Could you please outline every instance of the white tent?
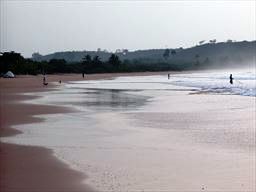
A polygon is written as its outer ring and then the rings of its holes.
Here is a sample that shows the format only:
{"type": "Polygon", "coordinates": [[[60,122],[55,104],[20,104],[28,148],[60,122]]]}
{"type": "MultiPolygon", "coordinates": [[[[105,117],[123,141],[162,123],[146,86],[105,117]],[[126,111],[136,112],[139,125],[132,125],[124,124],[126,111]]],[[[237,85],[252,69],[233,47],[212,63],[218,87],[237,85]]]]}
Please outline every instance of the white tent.
{"type": "Polygon", "coordinates": [[[5,78],[14,78],[16,76],[10,71],[7,72],[7,73],[2,76],[5,78]]]}

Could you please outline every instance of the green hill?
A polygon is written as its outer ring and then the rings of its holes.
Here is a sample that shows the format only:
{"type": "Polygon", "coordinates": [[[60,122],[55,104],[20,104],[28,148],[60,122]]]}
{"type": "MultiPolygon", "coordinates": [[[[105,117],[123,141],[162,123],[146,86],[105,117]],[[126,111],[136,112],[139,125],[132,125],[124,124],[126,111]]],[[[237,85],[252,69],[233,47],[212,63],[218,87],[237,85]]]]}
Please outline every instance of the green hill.
{"type": "MultiPolygon", "coordinates": [[[[209,43],[185,49],[180,48],[178,49],[161,49],[141,50],[131,51],[125,50],[115,53],[121,61],[128,61],[131,63],[141,63],[145,64],[160,63],[166,63],[176,65],[183,65],[188,67],[192,67],[191,63],[203,67],[246,66],[254,61],[255,61],[256,47],[256,41],[243,41],[241,42],[231,42],[213,43],[209,43]]],[[[52,59],[63,59],[70,63],[81,62],[83,57],[86,55],[93,57],[97,55],[103,61],[107,61],[111,54],[114,54],[110,52],[98,51],[70,51],[66,52],[57,52],[52,54],[41,56],[43,55],[35,54],[33,55],[32,60],[37,61],[49,61],[52,59]]]]}

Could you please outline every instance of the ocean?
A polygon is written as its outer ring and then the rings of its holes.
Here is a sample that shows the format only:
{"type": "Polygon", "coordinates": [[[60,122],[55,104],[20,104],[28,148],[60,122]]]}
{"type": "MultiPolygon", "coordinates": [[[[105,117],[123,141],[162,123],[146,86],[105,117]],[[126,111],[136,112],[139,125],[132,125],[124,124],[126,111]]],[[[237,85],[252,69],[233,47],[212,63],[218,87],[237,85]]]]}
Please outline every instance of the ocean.
{"type": "Polygon", "coordinates": [[[232,74],[234,79],[232,84],[230,84],[229,79],[230,72],[222,71],[193,73],[173,74],[170,75],[170,79],[167,78],[167,74],[159,76],[148,76],[126,77],[119,77],[115,79],[111,80],[86,81],[76,82],[68,85],[68,87],[78,88],[97,89],[127,90],[171,90],[175,89],[197,91],[219,94],[230,94],[246,96],[256,96],[256,75],[255,71],[251,70],[235,70],[232,74]]]}

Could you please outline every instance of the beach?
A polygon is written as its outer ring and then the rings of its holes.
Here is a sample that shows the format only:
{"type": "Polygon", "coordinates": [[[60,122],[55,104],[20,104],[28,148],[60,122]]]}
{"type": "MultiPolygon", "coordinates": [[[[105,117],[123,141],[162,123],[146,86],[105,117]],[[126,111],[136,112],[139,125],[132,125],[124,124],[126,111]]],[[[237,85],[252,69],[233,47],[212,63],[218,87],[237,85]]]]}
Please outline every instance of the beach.
{"type": "MultiPolygon", "coordinates": [[[[92,191],[90,188],[82,186],[80,183],[84,176],[70,169],[65,165],[61,163],[53,157],[51,150],[39,147],[33,147],[9,144],[1,142],[1,149],[0,158],[1,162],[0,181],[0,187],[1,191],[58,191],[92,191]]],[[[64,112],[68,109],[45,106],[37,106],[19,103],[21,101],[33,99],[34,97],[19,95],[21,93],[41,91],[47,91],[48,88],[42,86],[42,77],[30,76],[19,76],[14,79],[0,79],[1,99],[0,105],[1,113],[1,132],[0,130],[1,137],[14,135],[22,133],[21,132],[10,127],[17,124],[23,124],[42,121],[42,119],[32,117],[37,114],[44,114],[64,112]]],[[[73,80],[78,79],[77,75],[67,76],[73,80]]],[[[57,81],[60,76],[52,76],[52,81],[57,81]]]]}
{"type": "MultiPolygon", "coordinates": [[[[94,191],[89,187],[85,186],[80,182],[87,177],[78,172],[71,169],[66,165],[57,160],[53,155],[53,151],[42,147],[35,147],[22,145],[18,145],[0,142],[0,188],[2,192],[15,191],[94,191]]],[[[20,102],[36,98],[33,96],[24,95],[22,93],[50,91],[49,89],[54,87],[55,85],[42,86],[43,78],[42,76],[21,75],[14,79],[0,79],[0,137],[13,136],[23,133],[22,132],[11,127],[18,124],[24,124],[43,121],[44,120],[33,116],[41,114],[50,114],[70,112],[72,109],[61,107],[53,107],[41,105],[32,105],[20,102]]],[[[51,75],[47,76],[47,82],[57,82],[61,79],[63,84],[68,81],[74,81],[83,80],[82,75],[76,74],[66,75],[51,75]]],[[[90,75],[86,76],[86,79],[102,79],[111,78],[122,74],[101,74],[99,75],[90,75]]],[[[132,74],[123,74],[127,76],[132,74]]]]}
{"type": "MultiPolygon", "coordinates": [[[[46,77],[49,82],[56,82],[46,87],[42,85],[42,77],[21,76],[15,79],[0,79],[1,95],[1,161],[1,191],[8,191],[255,191],[255,97],[226,94],[227,89],[209,93],[209,89],[200,90],[194,87],[189,87],[166,83],[167,78],[166,73],[109,74],[89,75],[83,80],[80,75],[54,75],[46,77]]],[[[237,91],[236,87],[230,91],[237,91]]]]}

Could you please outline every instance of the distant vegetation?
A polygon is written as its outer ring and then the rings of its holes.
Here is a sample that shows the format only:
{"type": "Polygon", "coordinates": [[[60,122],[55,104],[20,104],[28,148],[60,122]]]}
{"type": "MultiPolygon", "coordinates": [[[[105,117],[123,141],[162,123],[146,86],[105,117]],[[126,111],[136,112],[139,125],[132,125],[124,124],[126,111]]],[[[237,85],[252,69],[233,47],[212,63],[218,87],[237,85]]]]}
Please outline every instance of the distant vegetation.
{"type": "Polygon", "coordinates": [[[30,59],[24,58],[21,54],[13,52],[5,52],[0,54],[0,73],[5,73],[9,70],[17,74],[33,74],[33,75],[45,73],[49,74],[56,73],[102,73],[125,72],[159,71],[208,69],[234,67],[246,67],[253,63],[255,64],[256,41],[249,42],[245,41],[241,42],[233,42],[230,40],[224,43],[216,43],[216,40],[210,40],[210,42],[200,41],[198,46],[186,49],[181,48],[175,49],[165,49],[141,50],[130,52],[126,49],[122,50],[118,50],[114,53],[110,53],[105,50],[76,52],[60,52],[43,56],[38,53],[34,53],[30,59]]]}

